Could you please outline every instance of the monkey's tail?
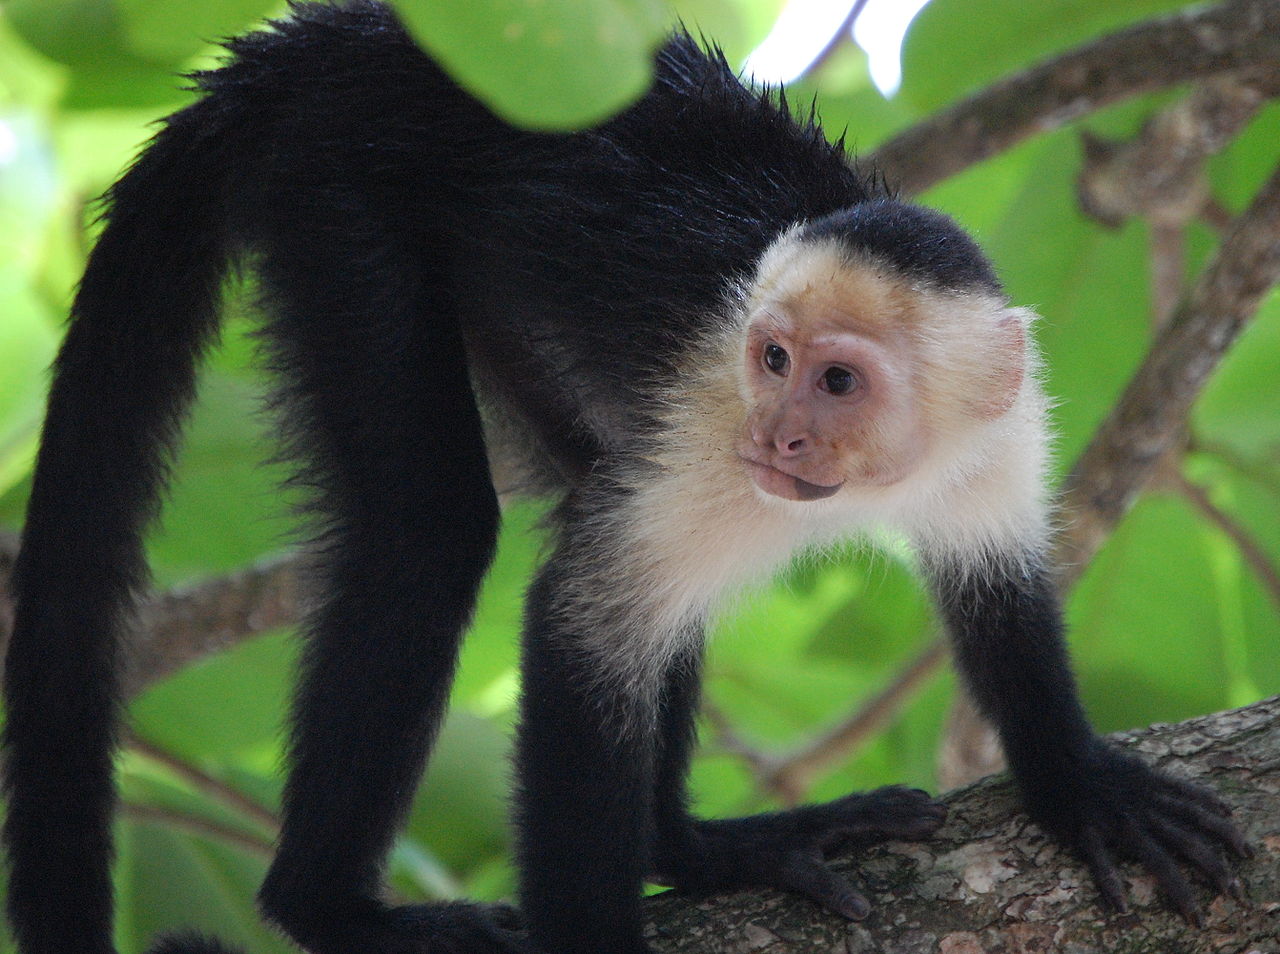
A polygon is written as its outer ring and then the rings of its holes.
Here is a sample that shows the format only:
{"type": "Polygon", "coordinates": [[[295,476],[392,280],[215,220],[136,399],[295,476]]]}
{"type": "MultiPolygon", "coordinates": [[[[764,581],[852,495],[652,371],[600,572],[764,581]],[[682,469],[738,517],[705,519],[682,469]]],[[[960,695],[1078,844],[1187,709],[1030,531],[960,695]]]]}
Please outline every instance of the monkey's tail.
{"type": "Polygon", "coordinates": [[[175,440],[193,394],[198,359],[217,331],[219,288],[232,256],[226,201],[241,157],[255,153],[253,122],[227,103],[205,99],[174,115],[106,197],[105,223],[73,305],[70,326],[57,359],[21,548],[12,580],[17,614],[4,672],[7,817],[4,829],[10,860],[8,910],[22,954],[108,954],[112,951],[111,814],[115,797],[112,772],[120,698],[120,631],[135,592],[147,578],[141,536],[163,489],[175,440]]]}

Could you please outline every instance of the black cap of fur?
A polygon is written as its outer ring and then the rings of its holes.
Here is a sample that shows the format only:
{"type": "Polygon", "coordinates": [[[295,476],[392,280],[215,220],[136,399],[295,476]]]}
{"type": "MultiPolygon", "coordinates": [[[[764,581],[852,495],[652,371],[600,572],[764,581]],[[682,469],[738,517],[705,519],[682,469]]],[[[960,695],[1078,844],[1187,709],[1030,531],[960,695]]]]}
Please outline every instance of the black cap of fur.
{"type": "Polygon", "coordinates": [[[799,237],[801,241],[834,239],[851,250],[863,251],[883,260],[902,273],[944,288],[958,290],[977,288],[1001,294],[1002,288],[993,268],[975,242],[947,216],[932,210],[888,199],[880,199],[862,203],[815,220],[804,227],[799,237]]]}

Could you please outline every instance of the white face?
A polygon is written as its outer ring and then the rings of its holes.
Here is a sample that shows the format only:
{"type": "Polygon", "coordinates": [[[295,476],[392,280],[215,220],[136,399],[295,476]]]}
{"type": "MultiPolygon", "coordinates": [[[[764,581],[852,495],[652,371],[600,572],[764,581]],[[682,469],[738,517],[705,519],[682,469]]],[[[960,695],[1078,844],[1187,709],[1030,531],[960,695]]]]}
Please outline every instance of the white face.
{"type": "Polygon", "coordinates": [[[810,314],[803,303],[771,308],[753,318],[748,327],[744,361],[750,404],[738,452],[756,486],[769,495],[800,501],[824,499],[840,492],[846,486],[885,485],[899,479],[918,457],[924,443],[910,395],[909,374],[891,344],[856,330],[856,322],[840,313],[810,314]]]}
{"type": "Polygon", "coordinates": [[[755,486],[766,495],[797,501],[819,500],[864,488],[893,486],[916,473],[938,440],[999,416],[1009,409],[1022,384],[1026,345],[1021,320],[989,296],[947,294],[924,288],[878,263],[852,260],[834,243],[803,243],[785,236],[762,262],[748,305],[741,390],[747,409],[736,451],[755,486]]]}

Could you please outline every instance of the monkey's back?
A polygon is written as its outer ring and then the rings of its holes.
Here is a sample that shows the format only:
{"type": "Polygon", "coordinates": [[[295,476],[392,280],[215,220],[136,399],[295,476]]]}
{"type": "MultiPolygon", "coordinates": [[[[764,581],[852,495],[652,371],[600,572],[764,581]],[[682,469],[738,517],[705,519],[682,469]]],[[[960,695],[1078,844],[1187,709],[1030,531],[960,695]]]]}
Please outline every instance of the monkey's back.
{"type": "Polygon", "coordinates": [[[674,35],[657,56],[654,85],[635,105],[598,128],[563,134],[515,130],[462,90],[411,41],[388,8],[369,0],[338,5],[304,4],[268,29],[232,41],[228,63],[196,78],[207,96],[191,108],[253,140],[229,197],[232,226],[244,247],[289,248],[303,229],[342,229],[342,240],[368,249],[354,267],[377,268],[381,248],[416,256],[425,280],[446,289],[466,339],[476,381],[491,412],[535,433],[535,444],[557,449],[554,468],[567,476],[587,471],[643,433],[651,422],[636,382],[647,395],[675,370],[671,360],[724,315],[734,280],[747,277],[767,243],[788,226],[864,201],[879,190],[849,164],[840,145],[829,143],[811,117],[798,120],[778,97],[746,90],[718,51],[707,52],[687,34],[674,35]]]}

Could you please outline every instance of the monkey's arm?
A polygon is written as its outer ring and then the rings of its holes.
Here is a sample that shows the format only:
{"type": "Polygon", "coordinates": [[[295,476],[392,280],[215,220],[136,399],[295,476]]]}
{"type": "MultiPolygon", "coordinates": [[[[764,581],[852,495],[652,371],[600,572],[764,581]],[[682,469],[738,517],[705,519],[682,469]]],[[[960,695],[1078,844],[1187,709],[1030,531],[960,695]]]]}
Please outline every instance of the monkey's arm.
{"type": "Polygon", "coordinates": [[[1045,569],[1032,559],[1023,564],[1013,560],[980,571],[935,563],[930,569],[940,609],[952,636],[957,663],[980,709],[996,725],[1010,766],[1032,818],[1081,854],[1107,902],[1120,911],[1127,910],[1123,884],[1113,856],[1127,856],[1147,867],[1189,922],[1201,923],[1193,890],[1176,859],[1186,861],[1221,891],[1239,897],[1240,885],[1219,850],[1222,845],[1243,858],[1251,851],[1228,817],[1229,809],[1211,792],[1168,776],[1107,745],[1092,732],[1079,703],[1065,645],[1057,595],[1045,569]]]}

